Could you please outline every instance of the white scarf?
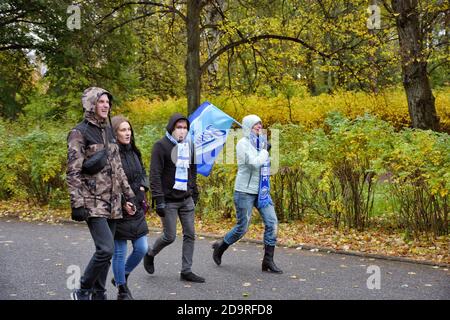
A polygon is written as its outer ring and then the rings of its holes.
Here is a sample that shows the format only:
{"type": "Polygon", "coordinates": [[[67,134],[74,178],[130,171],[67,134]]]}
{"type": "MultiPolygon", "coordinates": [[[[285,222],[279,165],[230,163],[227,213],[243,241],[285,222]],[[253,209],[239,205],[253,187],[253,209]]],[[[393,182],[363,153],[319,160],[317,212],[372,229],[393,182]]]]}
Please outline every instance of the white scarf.
{"type": "Polygon", "coordinates": [[[190,161],[190,152],[189,143],[184,141],[180,142],[176,141],[176,140],[169,132],[165,132],[167,137],[173,144],[178,146],[177,159],[176,166],[175,179],[175,183],[173,188],[178,190],[187,191],[188,174],[188,170],[190,161]]]}

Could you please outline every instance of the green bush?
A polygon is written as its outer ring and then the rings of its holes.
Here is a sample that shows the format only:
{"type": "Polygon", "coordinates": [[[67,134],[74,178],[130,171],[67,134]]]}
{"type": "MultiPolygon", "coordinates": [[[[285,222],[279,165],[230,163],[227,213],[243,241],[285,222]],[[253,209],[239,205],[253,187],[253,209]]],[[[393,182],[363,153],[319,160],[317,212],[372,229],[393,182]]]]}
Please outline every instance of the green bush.
{"type": "Polygon", "coordinates": [[[423,232],[427,233],[431,232],[436,236],[448,234],[449,230],[448,220],[450,179],[450,142],[449,135],[428,131],[408,129],[395,135],[393,148],[386,150],[378,164],[378,171],[385,174],[389,177],[387,181],[390,191],[390,195],[394,201],[399,227],[404,228],[409,235],[420,236],[423,232]]]}
{"type": "MultiPolygon", "coordinates": [[[[271,177],[272,197],[280,221],[300,220],[312,215],[319,215],[333,220],[336,227],[341,225],[361,230],[367,227],[375,216],[390,218],[393,214],[395,221],[389,221],[396,226],[417,237],[424,232],[437,236],[448,233],[448,200],[450,185],[450,163],[449,136],[444,133],[410,129],[396,133],[394,127],[388,123],[368,114],[351,121],[338,113],[330,113],[323,128],[309,131],[298,125],[274,125],[271,129],[280,129],[280,160],[278,172],[271,177]]],[[[203,215],[220,219],[234,214],[233,189],[236,172],[236,166],[216,164],[210,176],[206,178],[200,177],[201,200],[200,207],[203,215]]]]}
{"type": "Polygon", "coordinates": [[[0,182],[2,186],[3,193],[15,197],[28,200],[37,204],[47,204],[52,200],[60,201],[68,197],[64,191],[65,187],[66,146],[65,142],[67,133],[57,129],[43,131],[36,129],[21,136],[13,135],[9,135],[4,139],[0,145],[0,162],[3,164],[0,168],[0,182]],[[56,195],[57,199],[53,199],[56,195]]]}
{"type": "Polygon", "coordinates": [[[204,177],[198,174],[198,186],[200,194],[199,201],[200,214],[205,217],[208,217],[217,220],[234,216],[234,204],[233,197],[235,176],[237,171],[235,166],[228,165],[214,165],[211,173],[208,177],[204,177]]]}
{"type": "MultiPolygon", "coordinates": [[[[271,178],[272,196],[280,221],[292,221],[318,216],[333,220],[336,227],[344,226],[361,230],[368,227],[375,216],[383,217],[408,234],[418,238],[423,232],[437,236],[449,233],[448,221],[450,180],[450,143],[448,134],[408,129],[397,132],[391,124],[370,115],[361,116],[351,120],[338,113],[329,113],[321,127],[313,130],[296,124],[276,124],[269,128],[279,130],[279,145],[273,147],[272,153],[279,151],[279,168],[271,178]]],[[[49,121],[40,123],[39,127],[32,127],[23,119],[14,123],[0,120],[0,162],[0,195],[3,199],[22,198],[35,203],[69,207],[69,200],[65,181],[66,159],[66,139],[70,126],[49,121]]],[[[234,216],[233,192],[237,165],[216,163],[209,177],[197,176],[200,192],[199,215],[218,220],[234,216]]],[[[151,124],[137,121],[134,127],[137,144],[141,151],[146,171],[149,167],[151,149],[154,143],[164,135],[165,125],[162,121],[151,124]]]]}
{"type": "Polygon", "coordinates": [[[165,131],[164,127],[156,125],[146,125],[142,127],[144,128],[135,127],[133,123],[132,123],[136,141],[137,146],[141,152],[142,156],[142,161],[143,159],[145,169],[148,175],[149,166],[151,155],[151,151],[154,143],[162,137],[165,131]]]}

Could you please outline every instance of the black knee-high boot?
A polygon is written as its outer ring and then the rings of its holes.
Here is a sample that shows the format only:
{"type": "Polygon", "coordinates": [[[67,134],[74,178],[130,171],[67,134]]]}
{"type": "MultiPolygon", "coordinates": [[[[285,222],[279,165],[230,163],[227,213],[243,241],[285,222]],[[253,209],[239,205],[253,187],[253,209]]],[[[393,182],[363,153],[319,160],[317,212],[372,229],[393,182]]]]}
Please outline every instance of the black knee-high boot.
{"type": "Polygon", "coordinates": [[[265,245],[265,252],[262,264],[262,271],[270,272],[279,274],[283,273],[283,271],[277,267],[273,259],[274,252],[275,246],[271,246],[265,245]]]}
{"type": "Polygon", "coordinates": [[[219,265],[221,264],[221,259],[223,254],[229,246],[229,245],[225,243],[223,239],[222,240],[215,242],[212,246],[212,247],[214,250],[213,255],[213,259],[216,264],[219,265]]]}
{"type": "Polygon", "coordinates": [[[123,284],[118,286],[118,291],[117,300],[134,300],[128,287],[127,284],[123,284]]]}

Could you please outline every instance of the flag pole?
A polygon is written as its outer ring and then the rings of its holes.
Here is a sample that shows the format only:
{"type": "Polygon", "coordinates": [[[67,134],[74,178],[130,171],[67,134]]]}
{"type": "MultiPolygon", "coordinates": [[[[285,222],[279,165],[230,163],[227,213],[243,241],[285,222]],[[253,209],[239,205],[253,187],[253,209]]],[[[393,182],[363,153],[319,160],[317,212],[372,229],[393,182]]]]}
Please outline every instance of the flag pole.
{"type": "Polygon", "coordinates": [[[237,121],[233,118],[234,122],[237,123],[241,128],[242,126],[242,124],[237,121]]]}

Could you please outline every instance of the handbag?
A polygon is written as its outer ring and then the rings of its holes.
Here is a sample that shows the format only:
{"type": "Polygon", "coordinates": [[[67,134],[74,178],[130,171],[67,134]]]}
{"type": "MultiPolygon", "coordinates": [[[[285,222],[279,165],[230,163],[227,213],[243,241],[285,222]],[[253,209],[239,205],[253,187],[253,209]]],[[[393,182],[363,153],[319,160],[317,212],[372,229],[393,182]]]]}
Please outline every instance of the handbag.
{"type": "Polygon", "coordinates": [[[85,173],[92,175],[97,173],[101,171],[105,166],[107,162],[108,153],[106,149],[102,149],[96,153],[88,159],[83,162],[82,168],[82,172],[85,173]]]}
{"type": "Polygon", "coordinates": [[[91,175],[95,174],[99,172],[104,168],[107,163],[108,157],[108,140],[107,133],[105,130],[106,136],[106,137],[104,145],[105,146],[103,150],[98,151],[88,159],[86,159],[83,163],[82,168],[82,172],[91,175]]]}

